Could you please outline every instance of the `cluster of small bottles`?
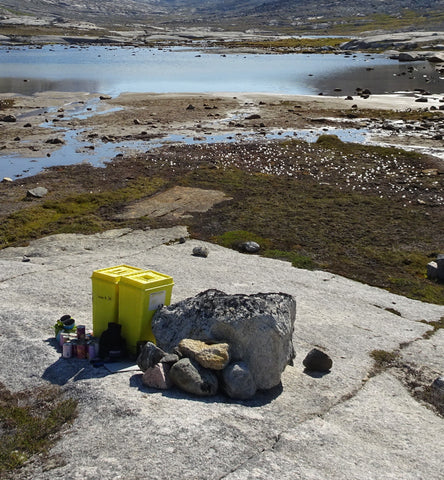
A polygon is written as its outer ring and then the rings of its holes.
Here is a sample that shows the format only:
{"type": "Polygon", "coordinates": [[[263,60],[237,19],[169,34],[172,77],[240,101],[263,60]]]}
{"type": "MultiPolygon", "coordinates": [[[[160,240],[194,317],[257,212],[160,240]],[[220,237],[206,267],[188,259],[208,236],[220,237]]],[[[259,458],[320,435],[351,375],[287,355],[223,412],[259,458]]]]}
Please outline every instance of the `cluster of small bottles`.
{"type": "Polygon", "coordinates": [[[96,338],[93,337],[91,333],[85,333],[84,326],[78,325],[76,334],[60,334],[60,339],[59,343],[62,350],[62,358],[69,358],[74,357],[74,358],[94,360],[98,357],[99,349],[99,343],[96,338]],[[83,334],[78,332],[82,332],[83,327],[83,334]]]}
{"type": "Polygon", "coordinates": [[[79,325],[75,326],[75,321],[67,315],[61,318],[58,323],[61,323],[61,327],[56,335],[62,354],[62,358],[74,358],[94,360],[94,359],[98,358],[99,350],[99,342],[97,338],[93,337],[92,332],[86,331],[85,325],[79,325]]]}

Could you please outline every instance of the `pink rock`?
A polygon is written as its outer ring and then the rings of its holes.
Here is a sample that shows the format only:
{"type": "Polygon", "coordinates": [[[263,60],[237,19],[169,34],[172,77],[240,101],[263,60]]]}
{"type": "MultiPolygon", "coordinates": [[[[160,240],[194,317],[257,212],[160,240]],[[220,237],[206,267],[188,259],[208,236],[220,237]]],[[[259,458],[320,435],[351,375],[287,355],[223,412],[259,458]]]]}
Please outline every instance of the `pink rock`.
{"type": "Polygon", "coordinates": [[[170,367],[168,364],[163,363],[159,363],[154,366],[147,369],[144,373],[142,379],[142,383],[146,386],[151,388],[162,389],[167,389],[171,388],[172,384],[169,378],[168,374],[170,367]]]}

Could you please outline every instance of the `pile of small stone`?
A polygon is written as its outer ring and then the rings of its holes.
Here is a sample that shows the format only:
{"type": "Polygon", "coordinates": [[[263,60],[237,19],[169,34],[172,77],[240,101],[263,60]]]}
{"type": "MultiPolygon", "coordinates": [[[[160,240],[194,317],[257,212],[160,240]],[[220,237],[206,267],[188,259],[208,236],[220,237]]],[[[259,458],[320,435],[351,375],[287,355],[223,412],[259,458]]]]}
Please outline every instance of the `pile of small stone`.
{"type": "Polygon", "coordinates": [[[229,345],[225,343],[211,344],[191,339],[183,339],[172,354],[168,354],[150,342],[146,344],[138,358],[138,366],[144,373],[142,380],[144,385],[152,388],[167,389],[176,386],[188,393],[200,396],[208,396],[218,394],[220,384],[223,390],[232,398],[245,399],[252,397],[256,392],[256,386],[245,363],[239,362],[233,363],[230,368],[226,368],[230,360],[229,345]]]}
{"type": "Polygon", "coordinates": [[[427,276],[429,279],[434,280],[444,281],[444,254],[438,254],[437,257],[436,261],[429,262],[427,266],[427,276]]]}
{"type": "Polygon", "coordinates": [[[251,399],[258,390],[267,390],[280,384],[282,373],[287,365],[292,363],[295,356],[292,340],[296,310],[296,302],[292,296],[284,293],[261,293],[253,295],[228,295],[217,290],[208,290],[196,296],[159,310],[153,317],[152,324],[156,345],[149,342],[143,347],[137,362],[143,373],[143,384],[152,388],[167,389],[175,386],[191,394],[202,396],[214,395],[222,392],[235,399],[251,399]]]}

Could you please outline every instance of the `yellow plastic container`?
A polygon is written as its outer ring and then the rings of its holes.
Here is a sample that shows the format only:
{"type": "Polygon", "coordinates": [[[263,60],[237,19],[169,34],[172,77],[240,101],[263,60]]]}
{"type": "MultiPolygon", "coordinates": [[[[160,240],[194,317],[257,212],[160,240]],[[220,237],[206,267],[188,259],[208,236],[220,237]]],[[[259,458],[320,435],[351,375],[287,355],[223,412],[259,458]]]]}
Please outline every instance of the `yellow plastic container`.
{"type": "Polygon", "coordinates": [[[148,270],[128,276],[122,277],[119,286],[119,322],[122,326],[122,335],[125,339],[129,353],[135,355],[137,348],[137,342],[142,341],[148,341],[155,342],[151,327],[151,320],[159,305],[169,305],[171,301],[172,288],[174,284],[172,277],[152,270],[148,270]]]}
{"type": "Polygon", "coordinates": [[[137,273],[143,272],[143,269],[126,265],[120,265],[118,266],[101,269],[94,271],[92,275],[92,298],[93,320],[93,332],[94,336],[99,337],[108,327],[108,322],[118,322],[119,308],[119,284],[122,277],[137,273]]]}

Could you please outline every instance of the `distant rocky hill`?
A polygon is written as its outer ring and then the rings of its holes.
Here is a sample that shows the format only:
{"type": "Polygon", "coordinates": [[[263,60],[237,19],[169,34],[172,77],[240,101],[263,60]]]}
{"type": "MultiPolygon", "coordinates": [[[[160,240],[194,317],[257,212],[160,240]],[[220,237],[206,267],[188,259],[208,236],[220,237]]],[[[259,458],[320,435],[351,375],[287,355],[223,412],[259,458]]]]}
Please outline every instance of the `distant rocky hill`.
{"type": "Polygon", "coordinates": [[[390,1],[372,0],[357,0],[353,2],[341,0],[321,0],[317,1],[299,0],[247,0],[243,1],[227,0],[159,0],[158,4],[166,7],[171,6],[176,8],[193,9],[197,13],[222,13],[229,16],[264,14],[281,15],[289,14],[304,17],[326,15],[354,16],[359,13],[366,15],[377,13],[393,14],[408,8],[416,11],[437,10],[442,9],[444,5],[443,0],[394,0],[390,1]]]}
{"type": "Polygon", "coordinates": [[[426,22],[433,22],[440,16],[438,12],[444,12],[444,0],[394,0],[390,1],[370,0],[356,0],[352,2],[345,0],[321,0],[317,1],[295,0],[153,0],[0,0],[0,14],[9,15],[24,14],[57,18],[87,20],[97,23],[113,23],[117,21],[149,21],[153,23],[198,23],[204,21],[221,24],[234,19],[244,19],[247,24],[268,25],[282,24],[298,25],[310,22],[328,22],[338,18],[346,19],[363,17],[376,14],[405,15],[410,9],[413,13],[413,24],[415,15],[419,17],[426,15],[426,22]]]}

